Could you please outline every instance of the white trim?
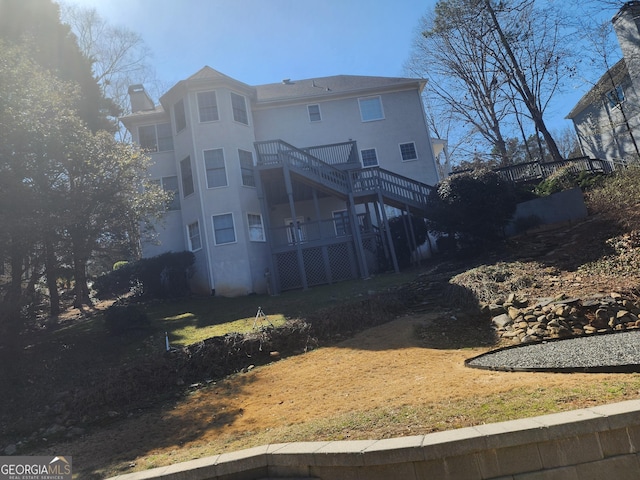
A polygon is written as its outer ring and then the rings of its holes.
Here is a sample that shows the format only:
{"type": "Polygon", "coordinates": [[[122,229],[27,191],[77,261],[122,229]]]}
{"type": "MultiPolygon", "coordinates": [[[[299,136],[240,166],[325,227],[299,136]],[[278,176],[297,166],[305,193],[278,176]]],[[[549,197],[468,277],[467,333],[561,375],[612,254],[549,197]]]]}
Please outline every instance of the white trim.
{"type": "Polygon", "coordinates": [[[371,95],[373,96],[361,97],[357,98],[360,113],[361,121],[364,123],[385,120],[384,108],[382,102],[381,95],[371,95]],[[380,107],[381,118],[365,119],[363,115],[362,105],[362,101],[372,100],[377,98],[379,103],[380,107]]]}
{"type": "Polygon", "coordinates": [[[207,148],[202,150],[202,161],[204,169],[205,179],[204,179],[206,184],[207,190],[212,190],[221,188],[225,188],[229,187],[229,182],[227,170],[226,160],[226,156],[224,147],[216,147],[212,148],[207,148]],[[224,165],[225,179],[226,184],[224,185],[213,186],[213,187],[209,186],[207,172],[205,153],[207,151],[213,151],[215,150],[222,150],[223,162],[224,165]]]}
{"type": "Polygon", "coordinates": [[[220,122],[220,111],[218,99],[217,90],[207,90],[199,91],[195,92],[196,96],[196,100],[198,113],[198,120],[199,124],[210,123],[220,122]],[[215,98],[217,113],[218,118],[214,120],[202,120],[200,113],[200,107],[199,94],[203,93],[213,93],[215,98]]]}
{"type": "Polygon", "coordinates": [[[189,251],[194,252],[194,253],[198,251],[202,250],[203,246],[201,229],[199,223],[199,219],[194,221],[186,224],[185,227],[186,227],[187,239],[189,247],[189,251]],[[189,227],[194,224],[197,224],[198,230],[198,236],[200,240],[200,247],[196,249],[193,248],[193,246],[191,236],[189,231],[189,227]]]}
{"type": "Polygon", "coordinates": [[[254,167],[256,166],[255,162],[256,158],[253,151],[248,149],[240,148],[236,148],[238,159],[238,164],[240,172],[240,187],[254,188],[253,189],[257,188],[257,183],[255,179],[255,171],[254,167]],[[253,173],[253,177],[254,185],[248,185],[244,184],[242,160],[240,156],[240,151],[249,153],[251,156],[251,164],[253,173]]]}
{"type": "Polygon", "coordinates": [[[406,142],[403,142],[398,144],[398,146],[400,154],[401,161],[404,162],[417,161],[419,157],[415,141],[410,141],[406,142]],[[402,145],[410,145],[408,144],[413,144],[413,149],[415,153],[415,158],[405,159],[403,158],[402,149],[402,145]]]}
{"type": "Polygon", "coordinates": [[[247,221],[248,238],[250,242],[254,242],[265,243],[266,241],[266,233],[264,225],[264,220],[262,214],[253,212],[245,211],[245,217],[247,221]],[[249,222],[249,215],[259,216],[262,230],[262,234],[263,240],[255,240],[251,238],[251,226],[249,222]]]}
{"type": "Polygon", "coordinates": [[[234,244],[238,243],[238,239],[233,212],[224,212],[226,213],[212,214],[211,217],[213,233],[214,245],[217,246],[227,245],[234,244]],[[216,232],[214,220],[214,217],[224,216],[231,215],[233,231],[234,235],[234,241],[230,242],[218,243],[216,236],[216,232]]]}
{"type": "Polygon", "coordinates": [[[312,104],[309,104],[306,106],[307,108],[308,119],[309,123],[319,123],[323,120],[321,111],[320,104],[316,103],[312,104]],[[318,120],[314,120],[311,118],[311,114],[310,107],[317,107],[318,111],[317,113],[319,117],[319,119],[318,120]]]}
{"type": "Polygon", "coordinates": [[[360,161],[363,167],[363,168],[367,168],[378,167],[379,165],[379,161],[377,153],[377,149],[374,147],[370,147],[372,148],[363,148],[359,149],[360,161]],[[366,150],[373,150],[375,154],[376,158],[376,164],[374,165],[366,165],[364,164],[364,160],[362,156],[362,152],[366,150]]]}
{"type": "Polygon", "coordinates": [[[231,106],[231,118],[233,122],[247,127],[251,126],[250,117],[250,113],[249,109],[247,105],[247,99],[245,95],[236,92],[232,90],[229,90],[229,99],[231,106]],[[247,122],[246,124],[242,122],[235,119],[233,108],[233,96],[231,95],[236,95],[242,98],[244,103],[244,107],[247,118],[247,122]]]}

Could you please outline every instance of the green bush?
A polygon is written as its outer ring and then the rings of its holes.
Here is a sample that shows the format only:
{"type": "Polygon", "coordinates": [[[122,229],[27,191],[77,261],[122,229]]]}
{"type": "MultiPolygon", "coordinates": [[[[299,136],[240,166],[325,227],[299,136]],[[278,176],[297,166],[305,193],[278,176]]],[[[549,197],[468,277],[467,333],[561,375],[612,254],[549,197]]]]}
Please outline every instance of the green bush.
{"type": "Polygon", "coordinates": [[[113,298],[130,293],[155,298],[181,297],[190,294],[189,279],[193,276],[195,259],[192,252],[186,251],[182,252],[168,252],[155,257],[144,259],[131,263],[126,263],[119,268],[97,278],[94,283],[93,287],[98,298],[113,298]]]}
{"type": "Polygon", "coordinates": [[[503,229],[512,217],[516,207],[516,195],[511,183],[503,179],[495,172],[485,169],[477,169],[472,171],[453,175],[444,180],[433,189],[428,200],[427,215],[429,230],[456,238],[459,244],[466,248],[484,248],[503,237],[503,229]]]}
{"type": "Polygon", "coordinates": [[[570,165],[557,170],[551,175],[540,183],[535,189],[535,193],[541,196],[545,196],[578,187],[585,191],[589,190],[599,185],[603,181],[604,174],[585,171],[576,172],[572,171],[570,165]]]}
{"type": "Polygon", "coordinates": [[[113,335],[120,335],[134,331],[147,330],[150,326],[150,321],[146,314],[133,305],[113,305],[106,310],[104,317],[105,326],[109,333],[113,335]]]}

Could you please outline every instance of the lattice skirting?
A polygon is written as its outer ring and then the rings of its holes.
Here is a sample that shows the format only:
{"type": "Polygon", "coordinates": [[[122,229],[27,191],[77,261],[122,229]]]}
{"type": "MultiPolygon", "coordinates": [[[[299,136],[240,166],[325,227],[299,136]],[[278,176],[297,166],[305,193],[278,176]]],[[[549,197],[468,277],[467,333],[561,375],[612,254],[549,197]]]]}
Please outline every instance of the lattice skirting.
{"type": "MultiPolygon", "coordinates": [[[[358,278],[359,272],[353,242],[345,242],[326,246],[303,248],[302,253],[304,268],[304,272],[308,286],[320,285],[348,279],[358,278]]],[[[276,254],[275,261],[281,291],[289,290],[303,287],[302,277],[298,264],[297,251],[276,254]]],[[[372,245],[366,244],[365,249],[365,258],[370,270],[377,268],[375,255],[371,254],[372,245]]]]}

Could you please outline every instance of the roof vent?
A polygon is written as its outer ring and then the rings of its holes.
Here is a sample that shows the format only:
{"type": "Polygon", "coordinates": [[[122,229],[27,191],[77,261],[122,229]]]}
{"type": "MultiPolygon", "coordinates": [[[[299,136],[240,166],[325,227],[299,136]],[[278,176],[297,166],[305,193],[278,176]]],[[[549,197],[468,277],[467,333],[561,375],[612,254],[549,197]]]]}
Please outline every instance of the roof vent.
{"type": "Polygon", "coordinates": [[[287,78],[282,80],[282,84],[288,85],[292,84],[291,79],[287,78]]]}

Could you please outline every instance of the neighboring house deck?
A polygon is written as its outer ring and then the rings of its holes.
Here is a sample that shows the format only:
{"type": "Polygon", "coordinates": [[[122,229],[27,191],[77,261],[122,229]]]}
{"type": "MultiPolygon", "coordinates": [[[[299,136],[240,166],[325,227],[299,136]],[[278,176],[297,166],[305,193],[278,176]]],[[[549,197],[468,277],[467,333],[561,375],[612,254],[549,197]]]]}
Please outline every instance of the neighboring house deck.
{"type": "MultiPolygon", "coordinates": [[[[492,169],[504,179],[516,184],[523,183],[539,182],[549,177],[557,171],[566,168],[575,173],[583,172],[608,174],[624,165],[617,162],[586,157],[580,157],[561,161],[547,162],[540,162],[536,161],[532,162],[520,163],[492,169]]],[[[453,174],[466,172],[471,170],[466,169],[464,170],[456,170],[452,172],[453,174]]]]}

